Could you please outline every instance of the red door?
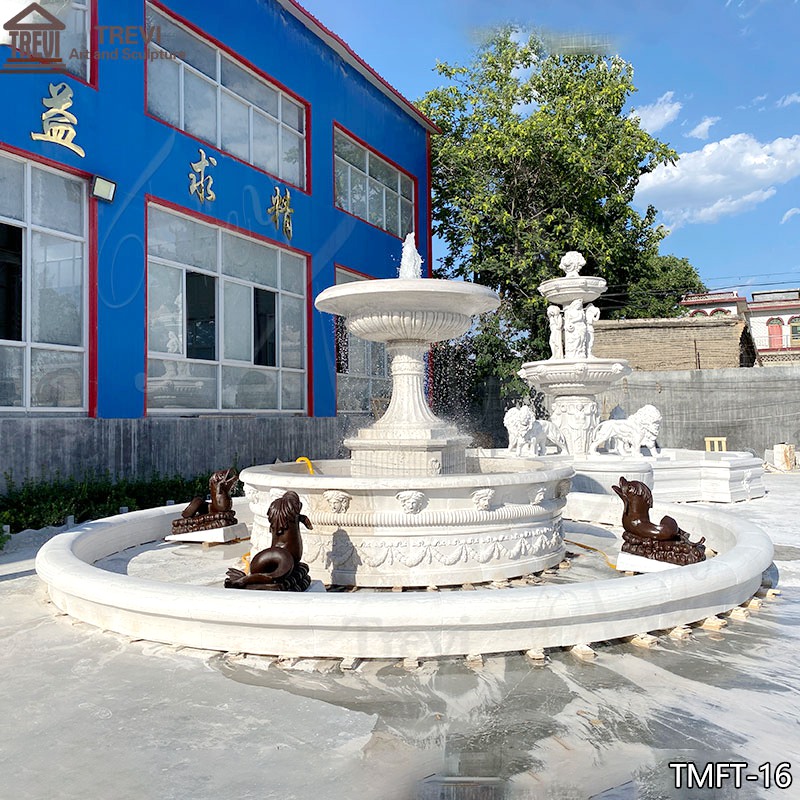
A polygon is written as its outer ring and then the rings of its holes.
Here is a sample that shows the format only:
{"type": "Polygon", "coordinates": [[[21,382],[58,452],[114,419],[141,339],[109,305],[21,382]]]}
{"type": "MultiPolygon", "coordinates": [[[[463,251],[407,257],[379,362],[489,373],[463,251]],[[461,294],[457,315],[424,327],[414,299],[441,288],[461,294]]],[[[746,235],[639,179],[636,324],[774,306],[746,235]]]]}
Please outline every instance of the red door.
{"type": "Polygon", "coordinates": [[[782,346],[782,322],[779,320],[770,320],[767,324],[768,328],[769,344],[769,349],[780,349],[782,346]]]}

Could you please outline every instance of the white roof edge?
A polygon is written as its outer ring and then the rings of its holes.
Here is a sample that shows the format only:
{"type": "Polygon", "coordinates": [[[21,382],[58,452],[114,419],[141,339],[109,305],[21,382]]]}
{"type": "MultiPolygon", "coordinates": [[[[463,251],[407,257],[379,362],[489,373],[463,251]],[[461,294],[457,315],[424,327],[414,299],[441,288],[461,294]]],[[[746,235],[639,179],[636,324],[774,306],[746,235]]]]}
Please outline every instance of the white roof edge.
{"type": "Polygon", "coordinates": [[[361,58],[339,37],[326,27],[295,0],[276,0],[278,4],[317,36],[370,83],[416,121],[430,133],[440,133],[439,128],[411,102],[392,86],[361,58]]]}

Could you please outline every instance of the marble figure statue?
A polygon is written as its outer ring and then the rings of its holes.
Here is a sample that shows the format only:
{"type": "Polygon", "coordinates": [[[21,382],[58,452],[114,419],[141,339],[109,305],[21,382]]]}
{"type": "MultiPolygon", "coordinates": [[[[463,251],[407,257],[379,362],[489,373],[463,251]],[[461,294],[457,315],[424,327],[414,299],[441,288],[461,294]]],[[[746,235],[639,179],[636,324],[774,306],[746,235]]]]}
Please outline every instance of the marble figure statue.
{"type": "Polygon", "coordinates": [[[593,349],[595,334],[594,329],[594,325],[600,317],[600,309],[592,303],[588,303],[585,307],[584,311],[586,327],[586,354],[587,358],[591,358],[593,349]]]}
{"type": "Polygon", "coordinates": [[[565,276],[569,278],[578,276],[582,268],[587,262],[580,252],[576,251],[568,251],[562,258],[559,265],[561,269],[565,272],[565,276]]]}
{"type": "Polygon", "coordinates": [[[556,359],[562,359],[564,356],[563,333],[563,320],[561,310],[557,305],[550,305],[547,310],[547,314],[550,328],[550,332],[549,343],[551,351],[551,358],[556,359]]]}
{"type": "Polygon", "coordinates": [[[574,299],[564,310],[564,330],[565,334],[564,349],[566,358],[586,359],[587,328],[583,305],[581,299],[574,299]]]}

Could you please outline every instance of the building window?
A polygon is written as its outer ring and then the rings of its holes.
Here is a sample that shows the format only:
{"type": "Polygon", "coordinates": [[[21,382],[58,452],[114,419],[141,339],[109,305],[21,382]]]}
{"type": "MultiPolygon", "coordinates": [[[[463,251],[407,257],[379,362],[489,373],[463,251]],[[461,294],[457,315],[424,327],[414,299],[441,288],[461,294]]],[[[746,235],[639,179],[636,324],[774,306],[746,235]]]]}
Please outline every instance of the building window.
{"type": "MultiPolygon", "coordinates": [[[[87,82],[90,81],[91,59],[85,57],[90,48],[90,34],[91,0],[39,0],[38,5],[61,21],[66,26],[64,30],[58,31],[59,55],[66,71],[87,82]],[[70,57],[73,52],[77,57],[70,57]]],[[[11,34],[0,26],[0,45],[11,45],[11,34]]],[[[24,23],[42,21],[42,15],[37,15],[35,9],[25,17],[24,23]]],[[[21,3],[17,10],[21,12],[25,3],[21,3]]]]}
{"type": "MultiPolygon", "coordinates": [[[[376,417],[380,416],[388,403],[391,392],[391,382],[389,376],[386,349],[383,343],[364,340],[348,332],[343,318],[336,316],[335,320],[337,389],[337,412],[350,412],[373,413],[376,417]]],[[[336,273],[336,285],[364,279],[362,277],[346,270],[337,268],[336,273]]]]}
{"type": "Polygon", "coordinates": [[[301,411],[305,409],[305,314],[306,260],[291,251],[150,205],[148,209],[148,409],[207,410],[282,410],[301,411]]]}
{"type": "Polygon", "coordinates": [[[403,238],[414,229],[414,183],[412,178],[337,128],[334,132],[335,172],[335,206],[396,236],[403,238]]]}
{"type": "Polygon", "coordinates": [[[712,317],[730,316],[730,311],[725,309],[718,308],[713,310],[710,314],[711,318],[712,317]]]}
{"type": "Polygon", "coordinates": [[[306,167],[306,109],[304,104],[244,67],[241,63],[148,4],[147,11],[147,27],[160,27],[160,39],[149,44],[150,55],[147,64],[147,108],[152,115],[292,185],[305,189],[307,184],[306,167]],[[180,57],[158,57],[166,52],[180,57]]]}
{"type": "Polygon", "coordinates": [[[789,319],[788,323],[790,327],[790,347],[800,347],[800,316],[794,316],[789,319]]]}
{"type": "Polygon", "coordinates": [[[769,349],[780,349],[783,345],[783,321],[779,318],[772,318],[767,321],[768,342],[769,349]]]}
{"type": "Polygon", "coordinates": [[[34,164],[2,155],[0,159],[0,409],[85,410],[86,340],[87,198],[85,181],[34,164]]]}
{"type": "Polygon", "coordinates": [[[698,317],[703,316],[703,317],[707,316],[707,312],[704,310],[696,310],[692,312],[691,311],[690,317],[698,317]]]}

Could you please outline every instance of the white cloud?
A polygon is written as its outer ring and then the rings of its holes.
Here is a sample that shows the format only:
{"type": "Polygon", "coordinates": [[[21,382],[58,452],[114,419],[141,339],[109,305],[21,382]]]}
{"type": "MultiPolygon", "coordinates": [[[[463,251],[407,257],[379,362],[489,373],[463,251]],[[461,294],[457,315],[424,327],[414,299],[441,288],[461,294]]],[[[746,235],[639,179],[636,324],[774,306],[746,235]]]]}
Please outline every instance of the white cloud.
{"type": "Polygon", "coordinates": [[[800,103],[800,93],[791,93],[793,94],[783,96],[776,102],[776,106],[780,108],[784,108],[790,105],[800,103]]]}
{"type": "Polygon", "coordinates": [[[800,208],[794,207],[784,213],[780,224],[784,224],[795,215],[800,215],[800,208]]]}
{"type": "Polygon", "coordinates": [[[670,91],[661,96],[655,103],[643,106],[634,110],[631,115],[638,117],[643,128],[653,135],[678,117],[682,106],[681,102],[673,101],[674,92],[670,91]]]}
{"type": "Polygon", "coordinates": [[[720,117],[704,117],[702,121],[689,132],[686,135],[686,136],[704,140],[708,139],[710,127],[720,120],[720,117]]]}
{"type": "Polygon", "coordinates": [[[800,176],[800,135],[762,143],[750,135],[740,133],[706,145],[699,150],[683,153],[676,165],[662,166],[641,178],[636,196],[637,203],[651,204],[661,211],[666,224],[674,229],[688,223],[713,223],[722,217],[750,210],[774,195],[776,186],[800,176]]]}

